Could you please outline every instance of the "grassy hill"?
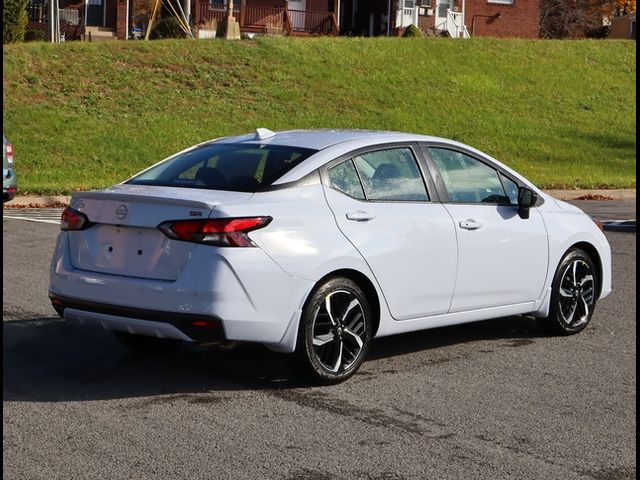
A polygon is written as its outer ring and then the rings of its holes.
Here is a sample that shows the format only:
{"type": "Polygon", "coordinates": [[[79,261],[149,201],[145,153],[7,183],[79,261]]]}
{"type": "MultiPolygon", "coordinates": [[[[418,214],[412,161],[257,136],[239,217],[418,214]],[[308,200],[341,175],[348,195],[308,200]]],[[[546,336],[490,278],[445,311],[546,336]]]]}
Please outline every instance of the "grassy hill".
{"type": "Polygon", "coordinates": [[[416,132],[452,138],[470,144],[502,160],[544,188],[635,187],[635,137],[636,68],[635,41],[545,41],[474,39],[323,38],[285,39],[265,38],[253,41],[227,42],[217,40],[48,44],[38,43],[3,46],[3,131],[14,144],[21,192],[61,193],[110,185],[189,145],[223,135],[245,133],[259,127],[278,129],[326,127],[381,129],[416,132]]]}

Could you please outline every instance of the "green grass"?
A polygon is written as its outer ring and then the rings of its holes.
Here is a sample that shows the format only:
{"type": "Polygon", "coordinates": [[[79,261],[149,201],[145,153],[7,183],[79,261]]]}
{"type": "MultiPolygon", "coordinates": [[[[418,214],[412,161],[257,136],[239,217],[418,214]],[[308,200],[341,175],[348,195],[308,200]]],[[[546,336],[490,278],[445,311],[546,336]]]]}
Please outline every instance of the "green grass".
{"type": "Polygon", "coordinates": [[[218,136],[251,132],[257,127],[280,129],[328,127],[378,129],[416,132],[456,139],[494,155],[544,188],[635,188],[636,138],[635,112],[636,88],[635,41],[545,41],[474,39],[325,38],[291,39],[264,38],[254,41],[175,41],[47,44],[39,43],[3,46],[3,130],[15,146],[20,190],[24,193],[59,193],[108,186],[185,147],[218,136]]]}

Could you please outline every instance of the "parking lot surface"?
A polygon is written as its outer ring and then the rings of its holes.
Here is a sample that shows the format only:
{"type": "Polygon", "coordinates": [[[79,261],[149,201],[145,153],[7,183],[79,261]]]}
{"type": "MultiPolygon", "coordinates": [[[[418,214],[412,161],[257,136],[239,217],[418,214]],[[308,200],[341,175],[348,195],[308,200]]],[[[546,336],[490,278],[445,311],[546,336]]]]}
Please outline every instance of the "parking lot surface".
{"type": "Polygon", "coordinates": [[[133,354],[120,345],[109,332],[69,324],[57,318],[47,299],[47,276],[57,225],[3,218],[3,479],[129,478],[136,479],[482,479],[630,479],[636,477],[636,233],[607,232],[613,251],[613,293],[599,304],[592,322],[582,334],[564,338],[545,336],[534,319],[513,317],[386,338],[376,341],[361,371],[348,382],[333,387],[312,387],[299,383],[285,357],[251,345],[228,351],[182,346],[168,353],[133,354]]]}

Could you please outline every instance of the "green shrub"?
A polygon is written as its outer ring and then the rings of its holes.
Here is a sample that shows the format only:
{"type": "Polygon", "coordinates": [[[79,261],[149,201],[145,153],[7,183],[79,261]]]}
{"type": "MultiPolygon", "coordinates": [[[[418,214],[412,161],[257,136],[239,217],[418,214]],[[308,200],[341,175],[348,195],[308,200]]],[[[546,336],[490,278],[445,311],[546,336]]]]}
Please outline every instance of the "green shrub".
{"type": "Polygon", "coordinates": [[[420,38],[424,36],[422,32],[419,28],[414,25],[410,25],[410,26],[406,28],[403,37],[410,38],[410,37],[415,38],[415,37],[420,38]]]}
{"type": "Polygon", "coordinates": [[[162,18],[153,28],[150,35],[151,39],[185,38],[187,36],[176,18],[172,16],[162,18]]]}
{"type": "Polygon", "coordinates": [[[27,30],[24,36],[24,40],[28,42],[29,41],[47,41],[48,37],[47,33],[41,30],[27,30]]]}
{"type": "Polygon", "coordinates": [[[3,5],[3,44],[19,42],[24,41],[25,32],[27,21],[27,13],[26,9],[27,5],[27,0],[4,0],[3,5]]]}

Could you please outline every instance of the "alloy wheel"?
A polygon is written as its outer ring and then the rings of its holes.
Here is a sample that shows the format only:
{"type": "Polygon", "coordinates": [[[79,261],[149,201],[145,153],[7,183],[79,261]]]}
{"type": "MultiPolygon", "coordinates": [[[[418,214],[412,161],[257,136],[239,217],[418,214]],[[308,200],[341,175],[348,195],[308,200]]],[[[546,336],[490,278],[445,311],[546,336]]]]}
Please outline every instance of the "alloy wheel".
{"type": "Polygon", "coordinates": [[[588,321],[594,303],[595,285],[594,278],[590,267],[583,259],[575,259],[567,265],[562,275],[559,287],[559,293],[558,297],[559,307],[559,312],[565,324],[569,327],[574,328],[579,327],[588,321]]]}
{"type": "Polygon", "coordinates": [[[368,335],[364,309],[355,294],[346,290],[334,290],[326,295],[323,302],[316,311],[312,327],[313,337],[313,348],[317,361],[328,371],[334,373],[344,372],[353,366],[362,353],[368,335]]]}

